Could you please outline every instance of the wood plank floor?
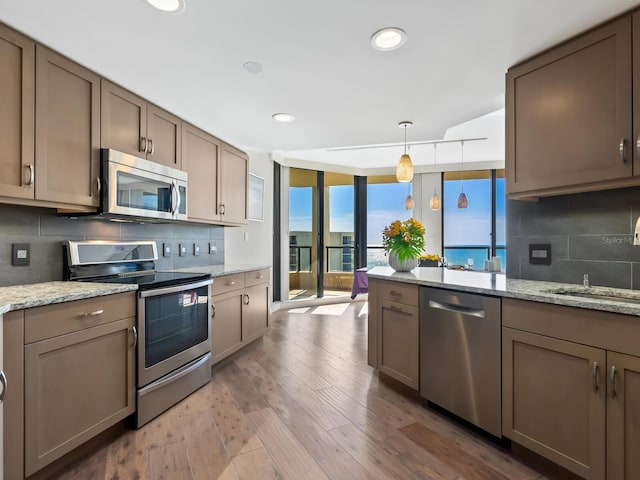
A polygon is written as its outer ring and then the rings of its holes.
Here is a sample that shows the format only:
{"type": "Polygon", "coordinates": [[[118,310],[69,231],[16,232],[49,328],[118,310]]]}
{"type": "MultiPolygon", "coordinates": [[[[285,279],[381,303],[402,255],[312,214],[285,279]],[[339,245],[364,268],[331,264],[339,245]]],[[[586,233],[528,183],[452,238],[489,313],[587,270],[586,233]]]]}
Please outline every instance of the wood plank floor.
{"type": "Polygon", "coordinates": [[[260,479],[358,479],[537,480],[545,477],[521,463],[510,453],[391,388],[366,363],[366,302],[321,306],[276,312],[265,338],[251,345],[223,365],[215,368],[213,381],[139,430],[130,431],[58,475],[61,479],[260,479]]]}

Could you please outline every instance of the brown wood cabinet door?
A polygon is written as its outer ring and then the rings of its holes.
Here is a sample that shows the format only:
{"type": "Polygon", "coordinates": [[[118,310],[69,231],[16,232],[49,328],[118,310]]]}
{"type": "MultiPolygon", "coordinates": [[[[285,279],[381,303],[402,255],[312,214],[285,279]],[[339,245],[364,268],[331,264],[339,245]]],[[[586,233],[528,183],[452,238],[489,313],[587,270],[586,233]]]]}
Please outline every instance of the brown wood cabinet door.
{"type": "Polygon", "coordinates": [[[147,102],[143,99],[120,87],[102,78],[101,89],[101,147],[110,148],[145,159],[148,145],[147,136],[147,102]]]}
{"type": "Polygon", "coordinates": [[[215,309],[211,319],[212,364],[216,363],[235,351],[242,345],[242,328],[243,294],[244,290],[235,290],[230,292],[212,297],[212,301],[215,309]]]}
{"type": "Polygon", "coordinates": [[[222,144],[220,176],[220,189],[221,219],[225,222],[239,224],[247,224],[247,197],[248,175],[248,157],[242,152],[226,144],[222,144]]]}
{"type": "Polygon", "coordinates": [[[577,185],[628,178],[632,175],[631,127],[632,115],[631,16],[626,16],[566,43],[548,52],[509,70],[507,74],[506,115],[506,157],[507,193],[511,195],[523,192],[544,192],[547,188],[557,193],[582,190],[577,185]]]}
{"type": "Polygon", "coordinates": [[[270,289],[268,284],[261,284],[246,289],[243,302],[244,306],[242,321],[242,330],[243,342],[248,343],[261,336],[268,327],[270,310],[269,306],[270,302],[269,293],[270,289]]]}
{"type": "Polygon", "coordinates": [[[2,406],[4,419],[3,442],[3,465],[4,479],[20,479],[25,478],[24,471],[24,311],[20,310],[4,314],[3,323],[3,368],[7,377],[8,387],[2,406]]]}
{"type": "Polygon", "coordinates": [[[368,283],[368,361],[368,365],[374,368],[379,368],[378,359],[378,320],[377,316],[378,308],[378,290],[380,282],[377,280],[369,278],[368,283]]]}
{"type": "Polygon", "coordinates": [[[220,217],[218,213],[218,180],[220,143],[216,138],[193,126],[183,122],[182,133],[182,169],[188,173],[188,189],[187,194],[188,216],[190,220],[203,221],[219,221],[220,217]]]}
{"type": "Polygon", "coordinates": [[[35,54],[35,43],[4,25],[0,25],[0,126],[0,196],[19,198],[34,198],[35,192],[32,181],[34,162],[35,54]]]}
{"type": "Polygon", "coordinates": [[[152,104],[148,104],[147,109],[147,137],[149,144],[147,159],[173,168],[182,169],[182,120],[152,104]]]}
{"type": "Polygon", "coordinates": [[[132,330],[136,319],[129,318],[24,346],[25,370],[25,468],[27,477],[135,411],[135,360],[132,330]]]}
{"type": "Polygon", "coordinates": [[[384,300],[381,300],[378,305],[378,354],[379,370],[414,389],[419,391],[419,308],[384,300]]]}
{"type": "Polygon", "coordinates": [[[608,382],[607,391],[607,480],[627,480],[640,479],[640,358],[612,352],[607,352],[607,369],[606,373],[608,382]],[[612,368],[614,373],[612,378],[612,368]]]}
{"type": "Polygon", "coordinates": [[[606,390],[605,377],[606,355],[605,350],[504,327],[502,331],[503,393],[503,435],[586,479],[603,479],[605,474],[605,398],[606,390]]]}
{"type": "Polygon", "coordinates": [[[100,77],[87,69],[44,47],[38,45],[36,49],[36,135],[35,139],[36,163],[36,199],[86,206],[97,206],[99,202],[98,182],[100,163],[100,77]]]}
{"type": "Polygon", "coordinates": [[[640,12],[635,12],[632,15],[633,59],[633,123],[634,135],[631,140],[632,144],[633,158],[633,171],[635,176],[640,175],[640,12]]]}

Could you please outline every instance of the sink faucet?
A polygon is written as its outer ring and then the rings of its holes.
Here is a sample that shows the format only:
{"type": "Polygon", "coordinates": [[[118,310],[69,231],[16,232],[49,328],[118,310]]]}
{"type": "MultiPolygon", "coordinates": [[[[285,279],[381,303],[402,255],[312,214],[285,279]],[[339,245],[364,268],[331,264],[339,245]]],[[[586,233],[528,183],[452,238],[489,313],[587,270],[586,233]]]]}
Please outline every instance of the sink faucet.
{"type": "Polygon", "coordinates": [[[583,276],[583,287],[588,288],[590,287],[589,274],[587,273],[586,272],[583,276]]]}

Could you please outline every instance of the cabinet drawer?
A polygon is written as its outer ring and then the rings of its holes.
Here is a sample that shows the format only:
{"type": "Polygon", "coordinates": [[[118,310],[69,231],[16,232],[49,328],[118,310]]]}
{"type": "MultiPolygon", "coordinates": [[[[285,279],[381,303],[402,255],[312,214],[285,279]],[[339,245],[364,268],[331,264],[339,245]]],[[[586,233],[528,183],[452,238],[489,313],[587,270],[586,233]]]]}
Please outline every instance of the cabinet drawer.
{"type": "Polygon", "coordinates": [[[246,286],[248,287],[259,284],[264,283],[270,283],[270,268],[263,269],[254,271],[246,272],[245,275],[246,286]]]}
{"type": "Polygon", "coordinates": [[[217,295],[238,289],[244,288],[245,284],[245,273],[236,273],[238,274],[233,274],[219,277],[215,277],[212,288],[212,294],[213,296],[217,295]]]}
{"type": "Polygon", "coordinates": [[[381,299],[418,307],[419,303],[419,289],[417,285],[410,285],[397,282],[388,282],[384,281],[379,283],[379,295],[381,299]]]}
{"type": "Polygon", "coordinates": [[[136,297],[134,292],[104,296],[33,308],[25,310],[25,344],[27,344],[46,339],[127,318],[136,316],[136,297]]]}

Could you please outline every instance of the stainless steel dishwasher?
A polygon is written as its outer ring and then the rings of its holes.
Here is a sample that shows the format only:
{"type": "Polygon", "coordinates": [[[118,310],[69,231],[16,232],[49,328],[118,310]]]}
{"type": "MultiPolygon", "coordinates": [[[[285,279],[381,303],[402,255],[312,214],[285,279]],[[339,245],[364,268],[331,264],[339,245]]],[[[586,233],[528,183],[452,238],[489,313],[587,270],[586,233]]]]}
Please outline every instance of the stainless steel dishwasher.
{"type": "Polygon", "coordinates": [[[499,298],[426,287],[420,287],[420,395],[430,401],[498,437],[501,437],[501,302],[499,298]]]}

